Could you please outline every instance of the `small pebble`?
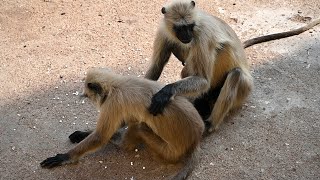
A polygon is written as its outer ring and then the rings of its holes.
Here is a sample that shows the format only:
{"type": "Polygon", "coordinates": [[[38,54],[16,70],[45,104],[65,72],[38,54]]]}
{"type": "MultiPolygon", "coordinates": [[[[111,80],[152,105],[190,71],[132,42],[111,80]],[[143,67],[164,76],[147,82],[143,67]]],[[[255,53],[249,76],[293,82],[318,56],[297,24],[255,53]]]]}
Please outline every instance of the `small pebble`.
{"type": "Polygon", "coordinates": [[[218,7],[219,14],[220,12],[221,14],[225,12],[224,8],[220,7],[218,7]]]}

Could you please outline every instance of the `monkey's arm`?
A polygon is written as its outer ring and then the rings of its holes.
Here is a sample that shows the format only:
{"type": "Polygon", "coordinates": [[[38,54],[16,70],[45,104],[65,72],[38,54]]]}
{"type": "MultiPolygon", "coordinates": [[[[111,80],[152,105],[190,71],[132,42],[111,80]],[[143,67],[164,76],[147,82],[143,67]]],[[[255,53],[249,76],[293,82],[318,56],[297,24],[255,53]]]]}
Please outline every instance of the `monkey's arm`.
{"type": "Polygon", "coordinates": [[[162,32],[158,32],[155,39],[154,43],[152,59],[152,63],[147,72],[145,76],[145,78],[152,80],[158,80],[162,72],[164,67],[168,61],[171,55],[171,46],[169,43],[161,33],[162,32]]]}
{"type": "Polygon", "coordinates": [[[185,95],[190,97],[195,96],[204,92],[207,90],[209,85],[208,80],[202,77],[198,76],[190,76],[174,83],[170,84],[169,84],[164,87],[152,97],[151,104],[149,108],[149,112],[155,116],[160,113],[162,113],[164,109],[169,102],[171,97],[177,95],[185,95]]]}
{"type": "Polygon", "coordinates": [[[69,162],[73,162],[76,161],[82,156],[89,152],[95,151],[96,150],[109,141],[111,137],[116,131],[120,126],[121,121],[120,117],[116,117],[115,113],[112,112],[107,110],[108,111],[102,112],[101,113],[98,122],[96,130],[93,132],[76,146],[74,148],[63,154],[57,154],[56,156],[47,158],[47,159],[41,162],[41,167],[48,168],[52,168],[69,162]],[[113,117],[109,116],[112,115],[113,117]]]}
{"type": "Polygon", "coordinates": [[[213,64],[214,60],[210,59],[209,54],[205,48],[197,47],[193,47],[190,55],[187,60],[187,66],[190,66],[193,70],[193,75],[182,79],[174,83],[169,84],[164,87],[152,97],[151,104],[149,108],[149,112],[154,115],[162,113],[165,107],[169,102],[171,97],[177,95],[181,95],[190,97],[197,96],[207,91],[210,87],[210,81],[212,74],[213,64]]]}

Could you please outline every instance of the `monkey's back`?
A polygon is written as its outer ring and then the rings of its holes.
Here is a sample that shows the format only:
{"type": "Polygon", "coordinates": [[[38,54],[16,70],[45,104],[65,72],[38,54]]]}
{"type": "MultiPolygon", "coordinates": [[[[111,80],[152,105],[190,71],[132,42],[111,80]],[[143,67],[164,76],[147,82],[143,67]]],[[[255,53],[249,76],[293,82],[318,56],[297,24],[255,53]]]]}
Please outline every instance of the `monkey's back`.
{"type": "Polygon", "coordinates": [[[207,37],[205,38],[211,46],[208,47],[219,47],[217,50],[217,56],[212,56],[216,58],[214,59],[214,64],[213,75],[211,85],[212,87],[216,87],[220,85],[224,80],[226,73],[235,68],[239,67],[242,69],[249,69],[249,65],[247,61],[244,49],[242,44],[234,30],[223,20],[204,11],[198,9],[199,17],[199,26],[197,29],[201,35],[207,37]]]}
{"type": "Polygon", "coordinates": [[[132,116],[139,121],[144,122],[157,134],[166,141],[176,148],[184,151],[197,144],[201,138],[202,134],[204,130],[204,124],[199,114],[191,102],[184,97],[180,96],[177,96],[170,101],[168,105],[164,110],[162,114],[155,116],[149,113],[148,108],[150,105],[152,96],[164,86],[161,83],[140,78],[131,77],[127,77],[127,80],[123,83],[127,85],[130,84],[130,86],[124,86],[123,90],[118,91],[127,93],[121,97],[127,97],[124,101],[129,109],[125,110],[128,116],[132,116]]]}

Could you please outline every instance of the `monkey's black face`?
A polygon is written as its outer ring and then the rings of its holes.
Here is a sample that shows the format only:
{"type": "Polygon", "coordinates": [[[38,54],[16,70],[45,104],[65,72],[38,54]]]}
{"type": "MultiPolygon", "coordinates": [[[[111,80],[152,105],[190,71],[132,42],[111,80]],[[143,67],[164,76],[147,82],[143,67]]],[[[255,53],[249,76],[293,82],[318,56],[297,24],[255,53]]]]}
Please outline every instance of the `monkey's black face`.
{"type": "Polygon", "coordinates": [[[191,42],[193,38],[193,30],[195,25],[193,22],[192,24],[182,25],[174,25],[173,27],[174,33],[175,31],[176,36],[182,43],[187,44],[191,42]]]}

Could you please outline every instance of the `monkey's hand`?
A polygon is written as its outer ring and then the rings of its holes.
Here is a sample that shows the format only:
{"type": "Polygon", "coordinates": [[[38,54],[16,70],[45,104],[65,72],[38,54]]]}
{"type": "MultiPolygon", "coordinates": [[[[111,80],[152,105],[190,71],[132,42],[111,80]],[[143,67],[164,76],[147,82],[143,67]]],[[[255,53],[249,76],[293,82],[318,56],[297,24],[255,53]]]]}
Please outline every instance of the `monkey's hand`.
{"type": "Polygon", "coordinates": [[[84,139],[89,135],[90,135],[91,131],[86,131],[88,132],[82,131],[76,131],[70,135],[69,138],[72,143],[78,143],[82,141],[84,139]]]}
{"type": "Polygon", "coordinates": [[[149,112],[155,116],[160,113],[162,113],[165,107],[169,102],[171,97],[172,97],[174,93],[173,92],[173,86],[170,84],[164,87],[152,97],[151,104],[149,108],[149,112]]]}
{"type": "Polygon", "coordinates": [[[56,156],[52,157],[50,157],[40,163],[41,167],[46,168],[51,168],[62,165],[63,164],[70,160],[70,156],[67,154],[57,154],[56,156]]]}

